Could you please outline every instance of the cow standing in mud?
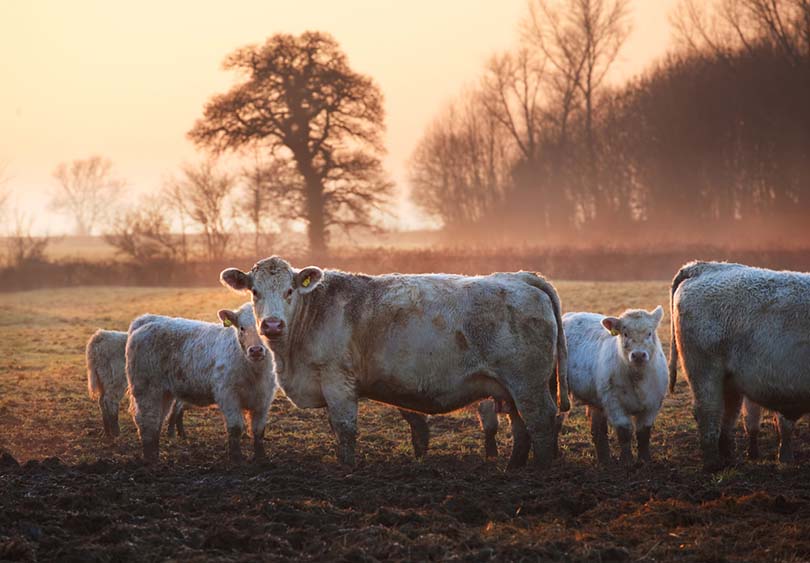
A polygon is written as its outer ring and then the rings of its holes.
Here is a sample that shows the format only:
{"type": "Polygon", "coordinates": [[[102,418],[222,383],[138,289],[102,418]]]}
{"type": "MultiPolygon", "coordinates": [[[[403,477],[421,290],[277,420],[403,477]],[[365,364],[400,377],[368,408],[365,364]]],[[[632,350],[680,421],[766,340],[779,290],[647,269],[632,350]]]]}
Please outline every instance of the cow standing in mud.
{"type": "Polygon", "coordinates": [[[691,387],[705,470],[718,470],[734,457],[734,437],[743,396],[762,406],[782,414],[791,422],[810,411],[810,275],[791,272],[780,272],[730,263],[694,262],[683,267],[674,278],[671,289],[672,335],[670,366],[670,389],[674,388],[679,357],[691,387]]]}
{"type": "Polygon", "coordinates": [[[433,414],[450,412],[489,396],[517,407],[510,413],[514,442],[509,468],[524,466],[533,445],[536,465],[549,464],[556,448],[554,426],[557,406],[549,390],[549,379],[557,373],[561,410],[569,410],[565,369],[567,356],[558,296],[550,283],[533,273],[502,273],[481,277],[445,275],[399,275],[369,276],[309,267],[298,270],[277,256],[259,261],[248,274],[233,268],[221,272],[222,283],[237,291],[251,291],[257,324],[274,354],[279,382],[288,398],[301,409],[326,407],[337,439],[338,462],[354,466],[358,399],[364,397],[412,411],[433,414]]]}

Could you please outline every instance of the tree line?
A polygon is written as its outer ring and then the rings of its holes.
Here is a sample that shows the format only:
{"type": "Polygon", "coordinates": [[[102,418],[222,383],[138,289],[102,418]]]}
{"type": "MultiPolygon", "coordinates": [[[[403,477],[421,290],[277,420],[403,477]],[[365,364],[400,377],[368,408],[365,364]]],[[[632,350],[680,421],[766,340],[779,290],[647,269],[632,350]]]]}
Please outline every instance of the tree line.
{"type": "MultiPolygon", "coordinates": [[[[630,0],[530,0],[520,26],[518,48],[491,56],[478,80],[438,113],[414,149],[407,166],[412,200],[426,213],[439,221],[450,243],[470,241],[494,246],[508,244],[646,246],[660,242],[799,245],[810,228],[804,218],[810,187],[810,0],[681,0],[671,19],[679,47],[640,76],[615,87],[606,81],[631,30],[630,0]]],[[[218,260],[249,240],[247,251],[260,256],[297,222],[305,228],[311,254],[324,255],[334,230],[373,226],[390,207],[393,184],[383,167],[384,97],[373,79],[353,70],[337,42],[327,33],[307,32],[300,35],[276,34],[262,44],[243,46],[227,56],[222,66],[237,76],[231,89],[211,97],[187,137],[202,151],[199,163],[185,165],[155,193],[120,211],[115,205],[125,186],[108,159],[96,156],[59,165],[53,173],[56,188],[50,208],[73,217],[78,234],[102,233],[110,244],[134,262],[218,260]],[[227,170],[216,160],[227,154],[242,164],[227,170]]],[[[18,215],[9,237],[15,262],[41,258],[46,242],[30,235],[30,221],[18,215]]],[[[7,177],[0,168],[0,209],[7,177]]]]}
{"type": "Polygon", "coordinates": [[[569,242],[643,245],[661,241],[739,243],[798,244],[809,229],[804,218],[810,193],[810,26],[810,3],[805,0],[723,0],[713,3],[684,0],[671,17],[679,48],[638,77],[618,87],[608,87],[605,79],[631,29],[627,0],[532,0],[522,25],[519,49],[491,57],[479,82],[442,111],[425,132],[408,165],[415,202],[442,222],[451,239],[505,242],[518,240],[544,244],[569,242]]]}

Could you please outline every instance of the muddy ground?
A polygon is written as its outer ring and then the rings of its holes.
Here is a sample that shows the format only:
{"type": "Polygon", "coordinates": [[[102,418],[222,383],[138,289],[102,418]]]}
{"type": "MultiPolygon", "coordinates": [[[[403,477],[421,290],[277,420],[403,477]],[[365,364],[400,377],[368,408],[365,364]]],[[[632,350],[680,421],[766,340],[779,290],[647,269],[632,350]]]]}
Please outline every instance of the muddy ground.
{"type": "MultiPolygon", "coordinates": [[[[69,292],[44,295],[34,292],[0,300],[0,448],[6,452],[0,460],[0,559],[52,561],[253,560],[465,560],[810,561],[810,434],[805,423],[799,423],[795,443],[799,464],[785,468],[775,462],[776,434],[770,419],[763,422],[761,462],[744,461],[720,474],[702,473],[687,387],[683,381],[665,403],[652,439],[654,462],[647,466],[597,468],[582,408],[575,406],[561,439],[563,458],[542,474],[531,469],[504,472],[511,442],[505,418],[499,436],[500,459],[495,463],[482,460],[483,441],[472,410],[432,419],[432,451],[424,461],[413,460],[406,426],[394,409],[370,403],[361,405],[358,467],[351,472],[338,466],[325,412],[296,410],[282,397],[274,404],[266,439],[269,461],[233,466],[225,461],[225,432],[216,409],[193,409],[187,415],[188,439],[163,439],[159,466],[142,466],[134,428],[122,405],[122,435],[114,442],[103,439],[99,414],[84,391],[82,345],[96,325],[117,328],[136,311],[178,313],[194,308],[203,319],[214,303],[235,305],[234,297],[211,289],[188,294],[155,291],[134,295],[111,290],[90,295],[69,292]]],[[[605,299],[607,313],[641,302],[653,306],[665,298],[665,284],[599,287],[592,284],[560,284],[560,292],[574,307],[595,309],[605,299]]],[[[250,454],[250,440],[245,436],[242,449],[250,454]]]]}

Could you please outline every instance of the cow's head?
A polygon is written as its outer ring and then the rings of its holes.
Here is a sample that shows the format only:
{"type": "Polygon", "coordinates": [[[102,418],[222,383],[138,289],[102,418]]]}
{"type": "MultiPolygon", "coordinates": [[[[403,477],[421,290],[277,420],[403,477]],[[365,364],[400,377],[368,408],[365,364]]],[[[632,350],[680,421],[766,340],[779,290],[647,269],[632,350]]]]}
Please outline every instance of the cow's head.
{"type": "Polygon", "coordinates": [[[257,325],[261,334],[271,343],[278,341],[286,336],[293,312],[301,299],[306,299],[307,294],[316,289],[323,279],[324,272],[319,268],[312,266],[296,271],[284,260],[275,256],[257,262],[249,273],[233,268],[223,271],[220,276],[221,282],[234,290],[244,292],[250,291],[257,325]]]}
{"type": "Polygon", "coordinates": [[[651,360],[659,344],[656,331],[663,315],[663,308],[659,305],[652,313],[642,310],[627,310],[619,317],[607,317],[602,320],[602,324],[612,335],[618,339],[623,358],[625,362],[637,368],[642,368],[651,360]]]}
{"type": "Polygon", "coordinates": [[[225,327],[232,327],[236,332],[239,344],[246,358],[251,362],[259,362],[264,361],[267,355],[267,351],[259,335],[253,312],[252,304],[249,302],[242,305],[239,309],[235,311],[223,309],[218,312],[218,316],[225,327]]]}

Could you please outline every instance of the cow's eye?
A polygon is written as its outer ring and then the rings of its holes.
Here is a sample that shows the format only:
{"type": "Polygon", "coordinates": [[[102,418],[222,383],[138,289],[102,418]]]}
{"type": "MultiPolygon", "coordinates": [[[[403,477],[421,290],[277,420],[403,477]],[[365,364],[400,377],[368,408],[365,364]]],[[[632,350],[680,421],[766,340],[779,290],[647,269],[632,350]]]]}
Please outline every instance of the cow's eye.
{"type": "Polygon", "coordinates": [[[292,288],[288,288],[285,292],[284,297],[285,299],[289,298],[292,294],[293,290],[292,288]]]}
{"type": "Polygon", "coordinates": [[[626,332],[624,332],[623,335],[624,338],[628,338],[628,333],[626,332]]]}
{"type": "Polygon", "coordinates": [[[245,328],[244,327],[240,327],[240,332],[244,333],[245,332],[245,328]]]}
{"type": "Polygon", "coordinates": [[[649,338],[651,338],[652,334],[652,332],[649,332],[647,336],[649,338]]]}
{"type": "Polygon", "coordinates": [[[258,291],[256,289],[252,289],[252,294],[254,299],[259,299],[260,295],[258,291]]]}

